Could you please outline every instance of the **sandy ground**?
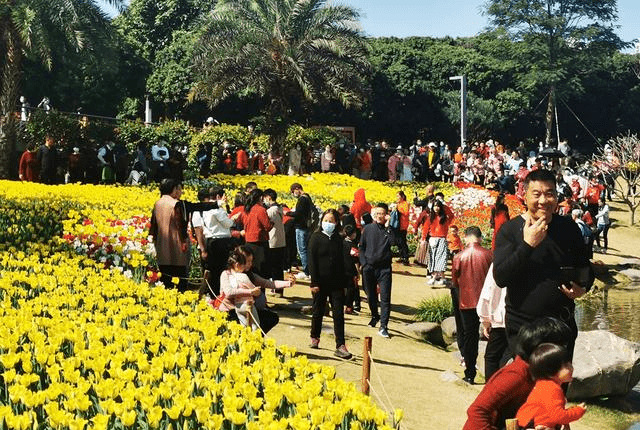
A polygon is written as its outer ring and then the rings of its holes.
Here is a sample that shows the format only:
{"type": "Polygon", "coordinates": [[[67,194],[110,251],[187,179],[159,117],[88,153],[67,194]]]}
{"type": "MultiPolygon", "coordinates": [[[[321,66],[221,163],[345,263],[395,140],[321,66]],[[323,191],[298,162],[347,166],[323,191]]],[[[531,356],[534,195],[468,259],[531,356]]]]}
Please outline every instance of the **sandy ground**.
{"type": "MultiPolygon", "coordinates": [[[[346,315],[345,328],[348,348],[354,355],[353,360],[345,361],[333,357],[335,346],[331,317],[325,317],[319,350],[309,349],[310,315],[301,314],[300,307],[312,304],[307,283],[300,283],[287,290],[284,298],[269,296],[269,301],[281,317],[280,324],[269,333],[279,342],[295,346],[301,354],[305,354],[312,360],[335,367],[339,377],[361,386],[363,340],[367,335],[373,338],[372,354],[371,395],[378,405],[389,412],[398,407],[404,410],[403,429],[461,429],[466,419],[466,409],[482,388],[482,384],[471,386],[462,382],[463,370],[458,361],[459,354],[451,347],[447,350],[427,344],[407,333],[406,325],[412,323],[416,305],[424,298],[435,295],[450,295],[447,288],[426,286],[425,268],[414,266],[407,267],[394,263],[393,272],[392,303],[391,319],[389,324],[390,340],[378,336],[377,330],[367,326],[370,316],[365,301],[361,315],[346,315]],[[457,381],[446,377],[453,372],[457,377],[457,381]]],[[[640,226],[628,227],[628,214],[624,206],[615,203],[611,209],[614,222],[609,234],[610,241],[609,254],[596,254],[593,258],[614,266],[623,259],[640,256],[640,226]]],[[[616,428],[613,416],[599,412],[586,415],[583,419],[572,425],[572,430],[599,430],[616,428]]],[[[483,382],[483,376],[479,374],[475,383],[483,382]]],[[[640,422],[639,410],[634,410],[636,419],[640,422]]],[[[478,365],[482,366],[483,360],[479,356],[478,365]]]]}

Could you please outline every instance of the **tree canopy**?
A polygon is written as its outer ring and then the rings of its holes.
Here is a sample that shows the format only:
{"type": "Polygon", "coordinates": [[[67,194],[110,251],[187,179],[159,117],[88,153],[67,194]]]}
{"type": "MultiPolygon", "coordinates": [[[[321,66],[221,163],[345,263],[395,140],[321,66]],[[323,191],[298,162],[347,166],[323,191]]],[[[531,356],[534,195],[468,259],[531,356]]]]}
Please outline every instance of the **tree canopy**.
{"type": "Polygon", "coordinates": [[[525,42],[527,49],[522,51],[523,55],[521,59],[527,63],[529,72],[522,75],[522,85],[532,90],[548,95],[546,118],[546,142],[551,142],[556,95],[566,98],[574,93],[583,91],[581,75],[587,73],[596,62],[626,45],[615,33],[615,22],[617,18],[616,0],[488,0],[486,8],[492,27],[507,30],[515,42],[525,42]]]}
{"type": "Polygon", "coordinates": [[[296,112],[304,111],[307,104],[324,100],[337,100],[347,107],[362,105],[366,92],[366,80],[369,70],[364,37],[357,27],[358,13],[350,7],[339,5],[330,5],[324,0],[221,0],[217,4],[207,23],[195,57],[195,69],[198,79],[190,94],[191,100],[206,100],[212,107],[234,95],[256,95],[264,99],[271,132],[280,136],[296,112]]]}

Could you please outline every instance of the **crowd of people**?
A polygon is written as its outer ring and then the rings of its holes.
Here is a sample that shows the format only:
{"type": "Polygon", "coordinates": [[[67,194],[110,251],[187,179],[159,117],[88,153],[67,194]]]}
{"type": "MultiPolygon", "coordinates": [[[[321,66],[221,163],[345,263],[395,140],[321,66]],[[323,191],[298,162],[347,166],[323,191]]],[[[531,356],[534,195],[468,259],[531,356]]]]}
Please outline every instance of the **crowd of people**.
{"type": "MultiPolygon", "coordinates": [[[[490,249],[482,246],[483,231],[472,225],[459,236],[453,215],[441,193],[436,193],[433,184],[426,185],[426,196],[414,198],[413,205],[422,210],[413,226],[419,241],[414,262],[426,265],[428,285],[450,286],[466,383],[475,384],[480,326],[488,341],[485,357],[485,388],[469,410],[468,428],[499,428],[498,419],[516,416],[521,426],[538,425],[548,428],[577,419],[584,414],[583,406],[564,411],[562,384],[569,382],[577,328],[574,316],[574,300],[587,292],[594,279],[589,263],[591,248],[583,233],[583,211],[577,207],[564,214],[558,175],[550,170],[535,167],[522,179],[524,214],[511,219],[501,194],[490,214],[494,231],[490,249]],[[445,280],[449,262],[451,277],[445,280]],[[506,388],[518,383],[518,390],[506,388]]],[[[162,196],[153,211],[152,234],[162,236],[160,224],[169,223],[179,253],[187,253],[186,229],[194,228],[202,262],[209,272],[202,294],[213,305],[229,314],[229,318],[267,333],[278,321],[278,316],[266,306],[265,290],[281,291],[296,282],[308,282],[313,302],[309,347],[318,348],[326,305],[330,301],[336,345],[335,356],[350,359],[344,336],[344,313],[362,312],[359,283],[361,278],[371,318],[368,325],[378,328],[379,335],[388,339],[392,299],[392,245],[399,247],[399,263],[410,264],[406,250],[406,233],[410,226],[407,196],[399,190],[395,202],[368,203],[365,189],[356,190],[352,205],[326,209],[321,214],[300,183],[293,183],[289,190],[298,200],[294,209],[278,204],[275,190],[261,190],[252,181],[234,199],[233,207],[228,206],[223,188],[200,191],[201,207],[185,208],[180,202],[179,181],[170,189],[163,181],[162,196]],[[177,211],[163,212],[168,195],[177,211]]],[[[183,260],[168,261],[158,258],[169,276],[186,276],[183,260]],[[173,266],[181,266],[180,272],[171,270],[173,266]]],[[[606,193],[604,186],[599,188],[595,222],[603,217],[606,193]]],[[[155,242],[160,255],[165,242],[159,237],[155,242]]]]}
{"type": "MultiPolygon", "coordinates": [[[[154,238],[162,283],[186,290],[191,245],[189,230],[195,236],[205,280],[200,295],[232,320],[266,333],[278,323],[278,315],[267,306],[266,290],[279,294],[298,281],[308,283],[313,300],[309,347],[319,348],[322,323],[329,300],[334,327],[336,357],[352,358],[344,339],[344,313],[361,312],[360,282],[366,295],[371,327],[378,327],[379,335],[389,339],[392,281],[392,246],[398,247],[399,263],[410,265],[407,233],[412,229],[418,241],[413,262],[426,267],[426,284],[450,287],[466,383],[475,384],[480,327],[489,341],[485,357],[485,388],[469,410],[468,428],[497,428],[504,417],[517,417],[520,426],[535,425],[552,428],[583,416],[584,407],[560,413],[545,409],[548,405],[564,410],[562,386],[571,379],[571,362],[577,331],[574,315],[574,300],[587,292],[594,279],[588,263],[594,251],[607,252],[610,221],[607,199],[611,199],[611,177],[588,162],[579,163],[565,141],[552,156],[546,147],[526,155],[523,144],[512,150],[492,141],[458,147],[453,154],[448,145],[416,141],[411,147],[391,149],[383,142],[361,146],[342,143],[316,155],[295,146],[286,159],[273,154],[264,166],[253,161],[257,155],[231,145],[222,145],[216,158],[227,173],[285,172],[293,176],[315,170],[341,172],[383,181],[426,181],[425,195],[412,197],[418,220],[410,222],[411,204],[400,185],[394,202],[368,203],[365,189],[356,190],[352,204],[320,211],[298,181],[289,188],[297,203],[293,209],[279,203],[275,189],[261,190],[254,181],[231,199],[221,187],[199,190],[197,204],[181,200],[182,168],[186,154],[159,141],[148,154],[142,145],[133,157],[126,156],[130,172],[117,167],[121,151],[109,141],[95,153],[101,183],[122,180],[138,183],[148,179],[159,180],[161,197],[154,205],[150,233],[154,238]],[[491,213],[491,249],[482,247],[484,232],[472,225],[460,233],[442,193],[435,192],[434,181],[470,182],[500,192],[491,213]],[[525,214],[511,219],[503,196],[514,193],[524,204],[525,214]]],[[[54,139],[48,136],[44,145],[20,161],[20,179],[55,183],[60,177],[54,139]]],[[[210,156],[205,148],[198,155],[201,173],[211,173],[210,156]]],[[[75,178],[70,161],[66,175],[75,178]]]]}

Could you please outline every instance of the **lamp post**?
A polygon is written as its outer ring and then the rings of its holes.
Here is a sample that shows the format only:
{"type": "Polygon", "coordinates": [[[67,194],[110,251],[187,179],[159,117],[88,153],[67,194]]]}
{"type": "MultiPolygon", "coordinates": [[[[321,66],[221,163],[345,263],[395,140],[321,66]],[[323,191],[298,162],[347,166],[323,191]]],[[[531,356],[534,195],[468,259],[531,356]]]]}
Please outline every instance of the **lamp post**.
{"type": "Polygon", "coordinates": [[[456,80],[460,80],[461,84],[461,100],[460,104],[461,116],[460,134],[461,142],[461,146],[463,146],[466,140],[467,124],[467,107],[466,103],[467,89],[467,83],[466,78],[463,74],[462,76],[454,76],[449,78],[450,81],[456,80]]]}
{"type": "Polygon", "coordinates": [[[150,95],[146,95],[145,98],[146,98],[145,105],[145,125],[150,126],[152,122],[152,113],[150,105],[149,96],[150,95]]]}

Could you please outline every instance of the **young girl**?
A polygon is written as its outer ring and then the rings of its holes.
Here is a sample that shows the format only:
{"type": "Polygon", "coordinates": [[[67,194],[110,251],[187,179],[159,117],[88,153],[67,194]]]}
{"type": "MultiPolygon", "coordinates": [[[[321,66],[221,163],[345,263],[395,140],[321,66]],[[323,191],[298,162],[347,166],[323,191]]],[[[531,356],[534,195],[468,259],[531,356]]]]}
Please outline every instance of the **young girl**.
{"type": "Polygon", "coordinates": [[[253,328],[251,330],[258,330],[260,325],[260,320],[255,306],[254,297],[260,294],[260,288],[255,286],[251,281],[245,271],[249,269],[251,263],[247,261],[247,256],[238,248],[232,252],[228,260],[228,269],[221,274],[221,285],[221,290],[228,292],[227,296],[233,297],[233,302],[238,320],[242,325],[253,328]]]}
{"type": "Polygon", "coordinates": [[[542,343],[534,350],[529,359],[529,371],[536,382],[524,405],[518,411],[516,416],[519,427],[526,428],[541,425],[551,428],[562,425],[566,425],[581,418],[587,410],[584,403],[565,410],[566,399],[561,384],[570,382],[572,379],[573,367],[566,348],[552,343],[542,343]]]}

